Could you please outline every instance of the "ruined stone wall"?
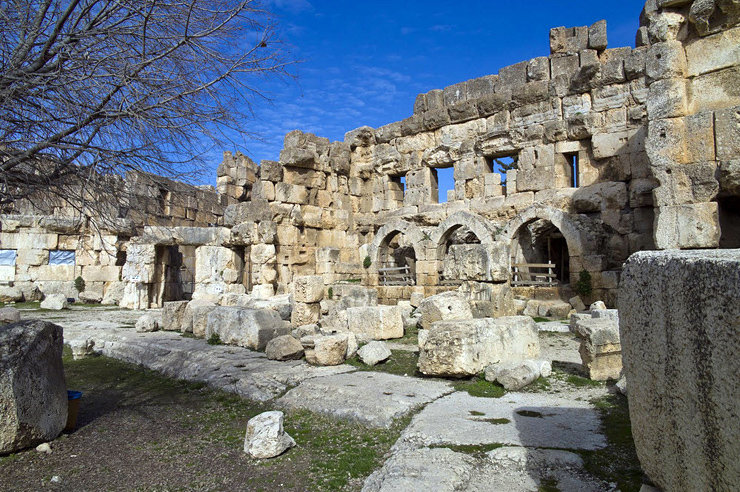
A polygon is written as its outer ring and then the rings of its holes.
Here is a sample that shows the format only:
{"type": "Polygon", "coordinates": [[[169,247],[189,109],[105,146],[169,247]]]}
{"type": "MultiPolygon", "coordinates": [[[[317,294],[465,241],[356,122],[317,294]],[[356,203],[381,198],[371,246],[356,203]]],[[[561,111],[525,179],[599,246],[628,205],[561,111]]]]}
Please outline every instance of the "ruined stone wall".
{"type": "Polygon", "coordinates": [[[740,247],[740,113],[740,5],[735,1],[670,1],[648,1],[641,19],[640,36],[649,43],[646,55],[649,93],[647,109],[649,120],[646,144],[652,172],[659,185],[654,192],[656,218],[654,232],[656,246],[660,249],[740,247]]]}

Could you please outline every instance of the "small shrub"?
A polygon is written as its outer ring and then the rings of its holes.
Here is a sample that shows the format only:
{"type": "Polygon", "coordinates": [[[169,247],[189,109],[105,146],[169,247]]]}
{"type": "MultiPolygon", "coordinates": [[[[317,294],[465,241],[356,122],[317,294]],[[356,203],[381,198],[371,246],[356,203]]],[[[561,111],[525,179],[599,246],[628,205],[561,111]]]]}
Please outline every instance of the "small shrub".
{"type": "Polygon", "coordinates": [[[367,269],[371,266],[372,262],[371,258],[368,256],[366,256],[363,262],[363,266],[366,270],[367,269]]]}
{"type": "Polygon", "coordinates": [[[592,291],[592,279],[590,273],[584,269],[579,273],[579,277],[578,281],[574,285],[574,291],[580,296],[588,296],[592,291]]]}
{"type": "Polygon", "coordinates": [[[223,343],[220,337],[217,333],[213,333],[207,340],[208,345],[222,345],[223,343]]]}
{"type": "Polygon", "coordinates": [[[329,287],[327,293],[329,301],[330,300],[333,298],[333,288],[331,287],[329,287]]]}
{"type": "Polygon", "coordinates": [[[78,292],[83,292],[85,289],[85,283],[84,279],[80,276],[78,276],[74,281],[74,285],[75,287],[78,292]]]}

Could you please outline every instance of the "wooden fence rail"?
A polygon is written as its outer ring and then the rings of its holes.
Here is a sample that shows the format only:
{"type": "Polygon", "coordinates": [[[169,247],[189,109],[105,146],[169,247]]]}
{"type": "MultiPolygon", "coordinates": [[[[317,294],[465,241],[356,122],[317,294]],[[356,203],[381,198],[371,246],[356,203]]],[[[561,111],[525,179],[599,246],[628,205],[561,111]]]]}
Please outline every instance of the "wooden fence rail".
{"type": "Polygon", "coordinates": [[[559,284],[557,274],[553,272],[556,266],[554,263],[545,263],[541,264],[531,263],[512,263],[511,280],[511,286],[553,286],[559,284]]]}
{"type": "Polygon", "coordinates": [[[379,277],[379,284],[383,286],[407,286],[414,285],[414,281],[409,265],[401,267],[383,267],[378,269],[379,277]]]}

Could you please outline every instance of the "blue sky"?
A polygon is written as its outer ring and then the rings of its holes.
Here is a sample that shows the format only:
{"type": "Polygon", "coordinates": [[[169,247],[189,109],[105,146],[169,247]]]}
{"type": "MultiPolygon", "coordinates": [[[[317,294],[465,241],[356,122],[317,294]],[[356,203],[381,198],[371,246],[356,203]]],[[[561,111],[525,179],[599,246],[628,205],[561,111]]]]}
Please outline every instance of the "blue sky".
{"type": "Polygon", "coordinates": [[[255,119],[245,123],[245,130],[259,134],[262,140],[249,140],[230,150],[240,150],[256,161],[264,159],[277,160],[286,132],[298,129],[334,140],[343,140],[345,132],[364,125],[378,127],[411,116],[417,94],[488,74],[495,74],[502,67],[549,53],[549,31],[551,27],[589,25],[601,19],[607,19],[609,47],[633,46],[643,0],[630,0],[594,2],[586,1],[561,2],[543,1],[510,2],[414,0],[364,2],[332,0],[266,0],[276,19],[282,37],[300,63],[293,68],[296,80],[273,80],[263,87],[271,102],[257,101],[254,107],[255,119]]]}

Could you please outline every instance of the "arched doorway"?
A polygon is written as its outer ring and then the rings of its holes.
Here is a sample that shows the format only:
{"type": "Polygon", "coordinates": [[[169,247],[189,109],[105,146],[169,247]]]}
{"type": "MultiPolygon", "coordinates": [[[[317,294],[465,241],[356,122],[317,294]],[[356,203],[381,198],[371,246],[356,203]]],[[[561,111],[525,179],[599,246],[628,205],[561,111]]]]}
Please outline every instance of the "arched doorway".
{"type": "Polygon", "coordinates": [[[570,255],[567,242],[562,232],[550,220],[537,218],[519,226],[512,239],[511,246],[512,272],[512,285],[518,286],[525,285],[553,285],[570,283],[570,255]]]}
{"type": "Polygon", "coordinates": [[[383,238],[378,249],[378,263],[379,285],[384,286],[392,286],[415,285],[416,271],[416,263],[417,259],[413,241],[406,235],[399,231],[392,231],[383,238]]]}

